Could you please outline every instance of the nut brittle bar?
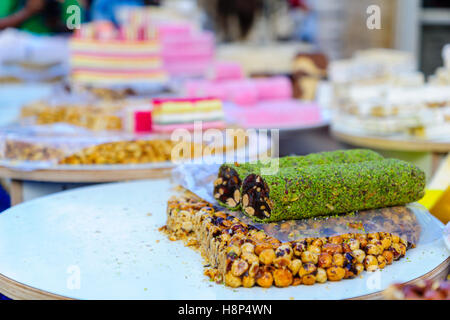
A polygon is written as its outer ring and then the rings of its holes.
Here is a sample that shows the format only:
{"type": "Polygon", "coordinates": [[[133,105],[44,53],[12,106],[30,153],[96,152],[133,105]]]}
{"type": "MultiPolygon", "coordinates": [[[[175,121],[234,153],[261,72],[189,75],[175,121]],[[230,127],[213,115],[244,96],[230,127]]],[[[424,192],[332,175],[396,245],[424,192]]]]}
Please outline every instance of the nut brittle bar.
{"type": "MultiPolygon", "coordinates": [[[[245,223],[235,216],[220,210],[189,192],[173,197],[168,201],[167,214],[167,224],[160,229],[168,234],[170,240],[184,240],[187,245],[197,248],[210,266],[204,273],[212,279],[231,287],[252,287],[256,285],[265,288],[273,286],[282,287],[301,284],[308,285],[353,278],[365,271],[373,271],[384,268],[404,256],[407,250],[414,247],[414,244],[398,236],[387,232],[361,233],[347,233],[336,236],[324,237],[311,237],[283,242],[250,224],[245,223]]],[[[403,225],[398,219],[411,216],[398,214],[402,211],[409,211],[404,207],[398,207],[395,211],[390,208],[381,209],[385,216],[394,218],[391,222],[387,220],[383,223],[403,225]]]]}

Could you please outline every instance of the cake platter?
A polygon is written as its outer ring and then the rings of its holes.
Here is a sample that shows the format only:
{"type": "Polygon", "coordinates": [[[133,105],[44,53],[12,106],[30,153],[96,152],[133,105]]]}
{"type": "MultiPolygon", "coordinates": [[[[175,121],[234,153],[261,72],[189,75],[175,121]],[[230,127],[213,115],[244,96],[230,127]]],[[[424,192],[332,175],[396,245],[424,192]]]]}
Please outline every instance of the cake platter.
{"type": "MultiPolygon", "coordinates": [[[[179,242],[173,242],[158,230],[166,221],[166,202],[173,193],[173,186],[168,179],[125,182],[86,187],[54,194],[18,205],[0,214],[0,292],[14,299],[224,299],[327,299],[381,298],[380,292],[393,282],[403,283],[425,278],[441,278],[447,273],[450,262],[449,253],[441,236],[431,241],[419,242],[416,248],[407,251],[406,257],[385,268],[379,273],[365,273],[355,279],[308,286],[263,289],[258,287],[233,289],[211,282],[203,273],[204,262],[198,253],[179,242]]],[[[423,212],[425,218],[434,219],[429,213],[423,212]]]]}
{"type": "Polygon", "coordinates": [[[450,152],[450,137],[442,137],[442,139],[427,139],[411,138],[399,136],[380,136],[372,135],[358,131],[341,127],[343,126],[334,125],[331,129],[332,135],[341,141],[353,145],[368,148],[379,149],[381,150],[423,152],[446,153],[450,152]]]}

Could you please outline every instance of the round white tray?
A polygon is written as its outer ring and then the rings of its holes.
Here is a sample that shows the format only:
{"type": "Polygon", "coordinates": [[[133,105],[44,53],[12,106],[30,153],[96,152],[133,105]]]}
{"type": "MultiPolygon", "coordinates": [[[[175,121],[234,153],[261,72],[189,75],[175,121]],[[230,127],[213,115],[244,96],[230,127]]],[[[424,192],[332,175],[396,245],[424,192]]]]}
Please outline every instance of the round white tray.
{"type": "Polygon", "coordinates": [[[407,252],[406,257],[388,266],[379,273],[365,273],[359,278],[310,286],[264,289],[257,287],[250,289],[231,289],[210,281],[203,273],[204,262],[199,253],[178,242],[171,242],[157,229],[165,224],[167,199],[173,194],[171,184],[167,179],[100,185],[68,191],[41,198],[15,206],[0,215],[0,292],[12,298],[23,299],[40,298],[117,299],[336,299],[367,297],[384,289],[393,282],[406,282],[423,276],[432,277],[447,270],[450,258],[441,236],[435,241],[423,244],[407,252]]]}

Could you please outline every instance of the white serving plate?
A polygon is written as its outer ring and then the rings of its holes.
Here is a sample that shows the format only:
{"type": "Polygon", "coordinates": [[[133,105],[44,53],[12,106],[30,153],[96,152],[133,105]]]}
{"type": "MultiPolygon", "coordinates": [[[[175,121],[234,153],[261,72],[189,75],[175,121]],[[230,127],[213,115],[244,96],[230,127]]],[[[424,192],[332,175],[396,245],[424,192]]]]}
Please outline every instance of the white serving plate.
{"type": "Polygon", "coordinates": [[[211,282],[203,273],[203,261],[200,254],[178,242],[169,241],[158,229],[166,223],[166,202],[173,192],[169,180],[152,180],[100,185],[68,191],[41,198],[18,205],[0,214],[0,276],[22,284],[21,290],[27,291],[30,287],[61,296],[82,299],[323,299],[339,299],[356,297],[373,293],[384,289],[393,282],[405,282],[419,277],[431,271],[448,259],[449,255],[441,235],[435,240],[422,244],[406,253],[406,257],[378,273],[363,273],[362,277],[338,282],[296,287],[263,289],[258,287],[233,289],[211,282]]]}
{"type": "Polygon", "coordinates": [[[445,243],[449,251],[450,251],[450,221],[445,227],[443,237],[445,243]]]}

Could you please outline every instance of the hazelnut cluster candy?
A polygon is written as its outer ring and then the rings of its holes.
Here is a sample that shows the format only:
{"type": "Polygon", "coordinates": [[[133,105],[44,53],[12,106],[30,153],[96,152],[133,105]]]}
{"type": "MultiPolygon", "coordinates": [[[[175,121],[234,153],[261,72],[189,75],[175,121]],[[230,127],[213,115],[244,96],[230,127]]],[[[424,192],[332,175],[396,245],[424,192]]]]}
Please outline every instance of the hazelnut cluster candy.
{"type": "Polygon", "coordinates": [[[282,287],[301,285],[311,285],[328,281],[337,281],[354,278],[364,271],[375,271],[383,268],[404,256],[407,250],[414,246],[394,234],[379,232],[360,234],[350,233],[328,237],[312,237],[286,242],[282,242],[261,230],[234,217],[189,194],[169,199],[167,211],[167,224],[164,229],[172,240],[182,239],[195,242],[201,253],[212,267],[204,273],[230,287],[252,287],[256,285],[265,288],[273,286],[282,287]]]}

